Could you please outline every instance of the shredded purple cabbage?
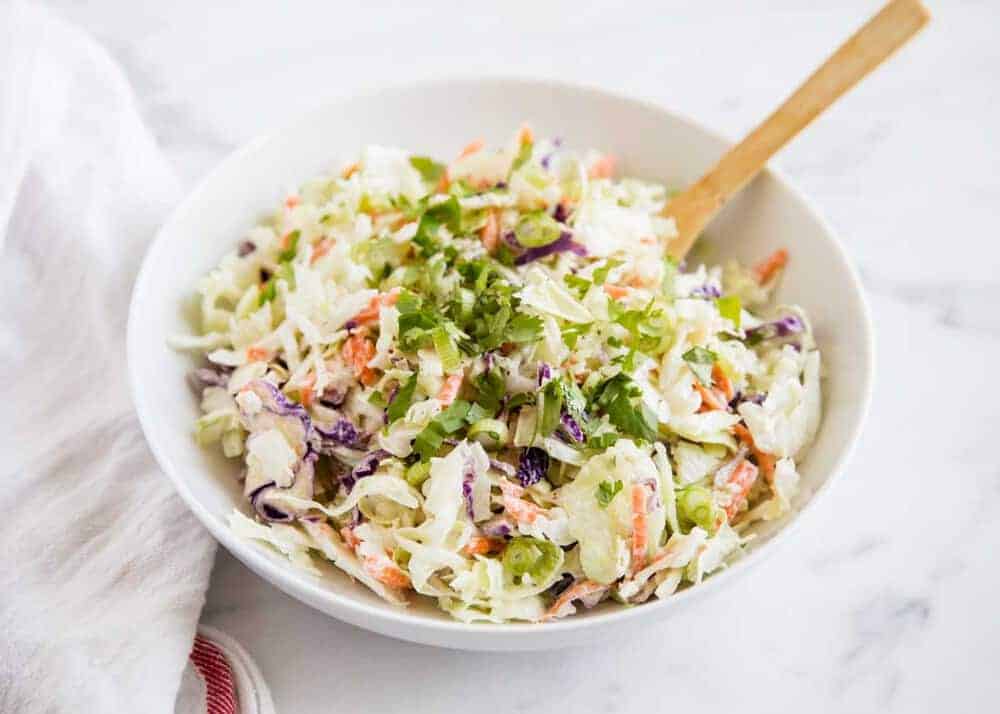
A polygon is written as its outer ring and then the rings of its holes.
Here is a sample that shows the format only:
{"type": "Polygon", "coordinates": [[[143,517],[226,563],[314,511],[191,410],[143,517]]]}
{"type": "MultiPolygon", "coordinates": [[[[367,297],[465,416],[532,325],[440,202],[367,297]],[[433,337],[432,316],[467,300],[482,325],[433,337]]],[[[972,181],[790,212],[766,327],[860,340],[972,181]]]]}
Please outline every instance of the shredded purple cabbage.
{"type": "Polygon", "coordinates": [[[510,464],[500,460],[490,458],[490,465],[491,468],[502,473],[506,476],[512,478],[516,476],[516,469],[510,464]]]}
{"type": "Polygon", "coordinates": [[[519,464],[517,470],[517,477],[522,486],[527,487],[539,482],[546,474],[548,470],[550,461],[549,456],[544,450],[536,447],[528,447],[522,451],[519,464]]]}
{"type": "Polygon", "coordinates": [[[342,482],[349,492],[359,479],[373,475],[376,471],[381,461],[390,456],[389,452],[382,449],[376,449],[366,454],[358,463],[351,472],[342,478],[342,482]]]}
{"type": "Polygon", "coordinates": [[[571,232],[563,231],[558,239],[544,246],[529,249],[515,258],[515,265],[521,266],[559,252],[566,252],[568,251],[580,256],[586,256],[587,252],[585,247],[573,241],[571,232]]]}
{"type": "MultiPolygon", "coordinates": [[[[567,209],[563,203],[558,203],[555,208],[553,212],[553,217],[557,222],[565,224],[569,216],[567,209]]],[[[543,161],[544,164],[544,158],[543,161]]]]}
{"type": "Polygon", "coordinates": [[[547,382],[551,380],[552,376],[551,367],[546,363],[543,362],[538,364],[537,373],[537,382],[539,387],[543,386],[547,382]]]}
{"type": "Polygon", "coordinates": [[[524,249],[524,248],[517,239],[515,233],[512,231],[506,231],[502,236],[503,240],[513,249],[519,251],[524,249]]]}
{"type": "Polygon", "coordinates": [[[716,285],[706,284],[701,286],[696,287],[690,294],[691,297],[696,297],[708,299],[712,299],[721,297],[721,291],[716,285]]]}
{"type": "Polygon", "coordinates": [[[574,580],[572,574],[568,573],[564,573],[561,578],[551,585],[546,592],[549,595],[554,598],[557,597],[570,587],[574,580]]]}
{"type": "Polygon", "coordinates": [[[502,538],[512,535],[513,527],[511,522],[505,515],[498,515],[481,524],[480,528],[487,537],[502,538]]]}
{"type": "Polygon", "coordinates": [[[497,189],[506,189],[508,186],[507,182],[503,181],[497,181],[494,187],[497,189]]]}
{"type": "Polygon", "coordinates": [[[784,338],[799,334],[805,331],[805,325],[801,318],[796,315],[788,315],[775,321],[763,324],[757,327],[751,328],[746,331],[747,338],[753,342],[757,342],[777,338],[784,338]]]}
{"type": "Polygon", "coordinates": [[[256,249],[256,245],[252,242],[247,240],[242,242],[238,245],[238,250],[237,252],[239,257],[244,257],[253,253],[256,249]]]}
{"type": "Polygon", "coordinates": [[[585,436],[581,427],[573,417],[564,409],[561,414],[561,425],[563,430],[572,441],[579,443],[585,442],[585,436]]]}
{"type": "Polygon", "coordinates": [[[463,475],[462,488],[462,492],[465,503],[466,511],[470,521],[474,520],[473,486],[476,475],[475,469],[471,463],[466,463],[463,475]]]}
{"type": "Polygon", "coordinates": [[[343,325],[343,329],[350,331],[358,327],[358,322],[354,319],[350,319],[343,325]]]}
{"type": "Polygon", "coordinates": [[[485,371],[489,371],[493,369],[495,356],[493,351],[488,351],[483,354],[483,356],[485,371]]]}
{"type": "Polygon", "coordinates": [[[362,450],[366,448],[370,439],[370,435],[364,433],[357,429],[354,424],[345,419],[340,419],[332,427],[326,428],[314,424],[315,433],[320,437],[319,452],[327,453],[336,445],[358,450],[362,450]]]}
{"type": "Polygon", "coordinates": [[[324,391],[318,400],[321,405],[332,408],[340,407],[343,403],[346,397],[346,391],[337,387],[329,386],[324,391]]]}
{"type": "Polygon", "coordinates": [[[224,369],[202,368],[198,368],[189,373],[189,380],[193,388],[199,393],[204,389],[208,387],[226,387],[228,383],[229,375],[224,369]]]}

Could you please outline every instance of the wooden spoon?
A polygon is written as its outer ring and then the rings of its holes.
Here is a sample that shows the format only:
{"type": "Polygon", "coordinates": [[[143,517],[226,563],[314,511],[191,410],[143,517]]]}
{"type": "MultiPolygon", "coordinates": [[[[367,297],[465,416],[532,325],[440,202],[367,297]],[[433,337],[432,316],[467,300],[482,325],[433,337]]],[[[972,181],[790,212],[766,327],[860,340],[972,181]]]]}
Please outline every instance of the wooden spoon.
{"type": "Polygon", "coordinates": [[[893,0],[848,40],[791,95],[780,107],[730,151],[704,176],[670,201],[664,210],[664,215],[675,219],[679,235],[668,248],[668,253],[678,260],[683,259],[703,229],[730,198],[747,184],[764,166],[770,157],[794,137],[818,115],[915,35],[930,19],[929,13],[919,0],[893,0]]]}

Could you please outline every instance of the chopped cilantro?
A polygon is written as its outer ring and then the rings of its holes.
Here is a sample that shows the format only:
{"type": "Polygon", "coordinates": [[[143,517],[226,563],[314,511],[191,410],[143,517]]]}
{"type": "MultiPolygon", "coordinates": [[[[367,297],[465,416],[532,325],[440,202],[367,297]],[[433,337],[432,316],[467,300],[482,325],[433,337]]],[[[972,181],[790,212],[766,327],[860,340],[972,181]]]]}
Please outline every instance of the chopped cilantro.
{"type": "Polygon", "coordinates": [[[425,156],[411,156],[409,160],[410,165],[419,172],[423,180],[434,185],[444,176],[446,169],[445,165],[437,162],[430,158],[425,156]]]}
{"type": "Polygon", "coordinates": [[[405,415],[412,403],[417,383],[417,375],[415,372],[399,389],[392,401],[388,404],[387,413],[388,423],[392,423],[405,415]]]}
{"type": "Polygon", "coordinates": [[[690,349],[682,355],[682,359],[686,362],[693,373],[700,383],[706,386],[710,386],[712,382],[712,368],[717,359],[717,355],[712,351],[702,347],[697,346],[690,349]]]}
{"type": "Polygon", "coordinates": [[[619,374],[598,385],[591,399],[592,405],[605,413],[613,425],[626,434],[650,442],[655,441],[658,435],[657,429],[658,421],[654,413],[641,399],[641,391],[629,377],[624,374],[619,374]]]}
{"type": "Polygon", "coordinates": [[[610,504],[617,494],[623,490],[623,483],[620,479],[613,482],[606,480],[600,482],[595,492],[595,496],[601,508],[606,509],[610,504]]]}

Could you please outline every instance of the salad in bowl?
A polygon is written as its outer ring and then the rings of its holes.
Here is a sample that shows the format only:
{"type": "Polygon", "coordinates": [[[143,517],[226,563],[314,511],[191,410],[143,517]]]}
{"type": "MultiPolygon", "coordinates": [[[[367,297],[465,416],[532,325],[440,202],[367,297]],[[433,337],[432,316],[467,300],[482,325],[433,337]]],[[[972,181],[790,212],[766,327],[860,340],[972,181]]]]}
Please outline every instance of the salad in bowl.
{"type": "Polygon", "coordinates": [[[803,310],[770,299],[789,256],[782,249],[754,265],[678,265],[665,256],[676,227],[661,214],[671,195],[664,185],[616,176],[614,157],[595,151],[579,152],[521,129],[507,146],[492,150],[475,141],[448,163],[400,149],[370,146],[351,164],[301,185],[241,241],[199,284],[200,335],[171,337],[172,346],[204,355],[204,364],[192,373],[203,413],[194,426],[198,442],[240,462],[245,508],[228,519],[236,534],[268,544],[308,571],[325,559],[393,604],[426,597],[462,622],[552,621],[609,599],[631,606],[693,586],[739,557],[755,522],[779,519],[789,511],[799,480],[796,468],[817,432],[821,409],[820,357],[803,310]]]}

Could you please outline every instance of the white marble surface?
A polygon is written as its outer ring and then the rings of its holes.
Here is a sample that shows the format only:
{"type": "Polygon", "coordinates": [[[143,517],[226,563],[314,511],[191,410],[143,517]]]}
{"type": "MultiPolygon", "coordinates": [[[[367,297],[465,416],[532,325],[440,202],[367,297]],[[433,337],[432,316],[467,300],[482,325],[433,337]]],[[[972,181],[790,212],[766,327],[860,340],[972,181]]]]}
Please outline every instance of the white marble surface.
{"type": "MultiPolygon", "coordinates": [[[[997,550],[1000,545],[1000,468],[993,450],[998,412],[992,369],[1000,362],[1000,258],[996,231],[1000,110],[1000,7],[995,0],[934,3],[931,29],[784,152],[779,162],[836,226],[864,275],[878,336],[878,385],[868,427],[849,471],[791,542],[758,569],[682,617],[651,627],[631,642],[550,654],[490,655],[442,651],[388,640],[336,622],[283,595],[220,551],[203,619],[237,636],[260,663],[282,713],[458,711],[692,711],[990,711],[1000,699],[1000,619],[997,550]]],[[[522,74],[585,81],[653,99],[734,136],[746,131],[879,3],[875,0],[672,3],[561,3],[517,2],[459,5],[367,2],[364,8],[328,3],[211,3],[176,0],[169,3],[54,3],[65,15],[90,30],[124,66],[149,124],[188,184],[236,145],[326,99],[389,80],[480,73],[522,74]]]]}

